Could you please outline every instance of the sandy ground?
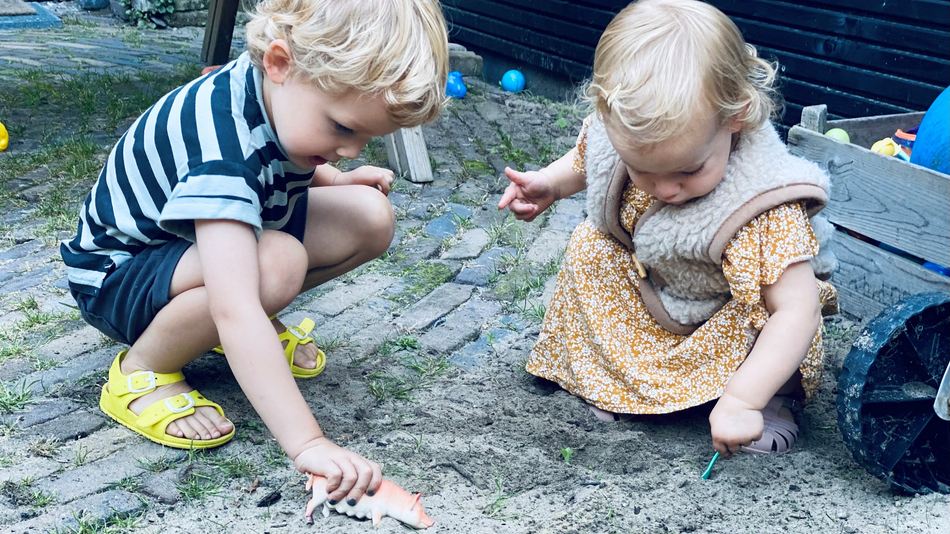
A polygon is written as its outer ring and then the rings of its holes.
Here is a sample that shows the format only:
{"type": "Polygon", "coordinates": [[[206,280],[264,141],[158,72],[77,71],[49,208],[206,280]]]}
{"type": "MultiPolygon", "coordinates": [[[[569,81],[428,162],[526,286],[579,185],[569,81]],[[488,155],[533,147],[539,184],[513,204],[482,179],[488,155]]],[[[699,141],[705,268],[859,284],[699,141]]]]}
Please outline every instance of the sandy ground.
{"type": "MultiPolygon", "coordinates": [[[[427,510],[436,521],[434,532],[749,532],[946,533],[950,524],[950,498],[942,495],[898,496],[855,464],[836,429],[832,381],[857,329],[845,319],[832,319],[828,324],[828,371],[820,393],[806,408],[802,439],[792,453],[780,456],[741,455],[718,463],[710,480],[704,482],[699,476],[710,457],[707,411],[701,408],[670,416],[637,418],[616,423],[599,423],[574,397],[525,375],[522,365],[534,331],[507,347],[498,347],[489,363],[472,371],[453,371],[405,401],[380,405],[365,394],[365,362],[354,365],[339,355],[322,380],[305,387],[327,431],[342,443],[384,464],[387,475],[407,488],[422,492],[427,510]],[[566,446],[576,451],[568,464],[559,451],[566,446]]],[[[242,487],[232,487],[227,496],[145,515],[144,532],[190,532],[198,523],[238,532],[372,532],[372,525],[334,514],[307,527],[301,515],[307,499],[301,478],[289,469],[272,475],[252,494],[242,487]],[[277,489],[282,498],[269,507],[257,507],[260,498],[277,489]]],[[[385,518],[378,532],[404,532],[404,526],[385,518]]],[[[209,395],[226,396],[226,389],[215,391],[212,385],[209,395]]]]}

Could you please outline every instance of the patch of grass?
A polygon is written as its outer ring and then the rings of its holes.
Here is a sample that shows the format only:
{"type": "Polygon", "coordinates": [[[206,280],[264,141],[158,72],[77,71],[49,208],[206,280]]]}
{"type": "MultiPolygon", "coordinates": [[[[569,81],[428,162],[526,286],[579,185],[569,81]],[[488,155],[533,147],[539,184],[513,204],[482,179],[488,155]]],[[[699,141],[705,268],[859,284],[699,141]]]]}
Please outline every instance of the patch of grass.
{"type": "Polygon", "coordinates": [[[489,164],[484,161],[467,159],[462,162],[462,167],[467,177],[475,177],[486,174],[490,175],[494,175],[494,168],[489,164]]]}
{"type": "Polygon", "coordinates": [[[273,440],[268,440],[264,446],[264,461],[267,466],[277,468],[285,468],[288,466],[289,460],[287,456],[277,442],[273,440]]]}
{"type": "Polygon", "coordinates": [[[399,351],[416,350],[420,347],[418,340],[415,336],[406,335],[395,339],[385,341],[378,350],[378,353],[382,356],[386,358],[399,351]]]}
{"type": "Polygon", "coordinates": [[[495,491],[487,505],[483,509],[484,514],[489,517],[498,519],[502,518],[504,510],[511,496],[504,491],[500,481],[497,477],[495,480],[495,491]]]}
{"type": "Polygon", "coordinates": [[[61,441],[52,437],[42,437],[34,440],[29,443],[26,448],[27,452],[35,456],[49,458],[53,458],[61,447],[63,445],[61,441]]]}
{"type": "Polygon", "coordinates": [[[54,495],[34,487],[35,483],[34,479],[28,477],[17,482],[11,481],[4,481],[0,486],[0,495],[4,496],[15,506],[29,506],[39,508],[44,507],[55,501],[54,495]]]}
{"type": "Polygon", "coordinates": [[[515,146],[513,141],[509,135],[500,129],[498,131],[500,142],[499,146],[494,149],[505,161],[510,163],[516,168],[523,169],[527,164],[532,162],[533,158],[525,151],[521,148],[515,146]]]}
{"type": "Polygon", "coordinates": [[[369,165],[388,167],[388,159],[384,144],[383,139],[378,137],[373,137],[367,144],[362,151],[362,155],[369,165]]]}
{"type": "Polygon", "coordinates": [[[79,514],[74,514],[73,518],[76,526],[57,527],[49,531],[52,534],[125,534],[134,530],[139,526],[141,516],[136,514],[115,514],[104,520],[94,519],[84,512],[79,514]]]}
{"type": "Polygon", "coordinates": [[[89,450],[85,445],[80,443],[76,445],[73,451],[73,458],[71,463],[73,467],[79,467],[86,464],[88,460],[89,450]]]}
{"type": "Polygon", "coordinates": [[[114,483],[109,486],[110,489],[120,489],[132,493],[140,493],[144,486],[144,484],[140,478],[134,475],[132,476],[126,477],[114,483]]]}
{"type": "Polygon", "coordinates": [[[326,353],[330,353],[345,347],[349,345],[349,341],[345,338],[337,336],[331,337],[327,337],[316,334],[313,337],[318,347],[326,353]]]}
{"type": "Polygon", "coordinates": [[[14,456],[9,454],[4,453],[0,453],[0,468],[5,468],[10,466],[14,464],[15,462],[14,456]]]}
{"type": "Polygon", "coordinates": [[[162,472],[178,465],[179,461],[166,457],[161,457],[159,458],[138,458],[137,461],[138,465],[145,470],[152,473],[157,473],[162,472]]]}
{"type": "Polygon", "coordinates": [[[427,386],[449,369],[449,364],[445,356],[431,356],[419,354],[420,345],[414,336],[403,336],[394,340],[387,341],[379,348],[379,355],[388,360],[392,359],[392,355],[402,354],[397,360],[398,366],[385,370],[373,371],[369,376],[368,388],[371,394],[380,402],[392,400],[411,400],[413,391],[427,386]]]}
{"type": "Polygon", "coordinates": [[[256,476],[261,473],[260,467],[248,458],[244,458],[233,456],[226,456],[210,455],[206,458],[204,463],[215,468],[227,479],[244,478],[256,476]]]}
{"type": "Polygon", "coordinates": [[[220,493],[221,487],[214,478],[204,474],[196,472],[191,472],[186,480],[176,485],[184,502],[195,502],[200,501],[208,497],[216,495],[220,493]]]}
{"type": "Polygon", "coordinates": [[[576,452],[573,448],[569,447],[563,447],[559,451],[563,461],[566,464],[570,464],[572,459],[576,452]]]}
{"type": "Polygon", "coordinates": [[[16,385],[10,385],[0,382],[0,414],[8,414],[20,410],[33,402],[33,394],[30,388],[33,384],[28,384],[23,380],[16,385]]]}
{"type": "Polygon", "coordinates": [[[405,289],[399,293],[389,297],[392,301],[405,305],[416,301],[450,279],[453,273],[450,267],[441,263],[423,260],[403,270],[401,274],[406,282],[405,289]]]}
{"type": "Polygon", "coordinates": [[[526,247],[526,238],[523,223],[518,222],[510,213],[503,220],[491,223],[487,231],[489,238],[489,247],[494,246],[510,246],[520,250],[526,247]]]}

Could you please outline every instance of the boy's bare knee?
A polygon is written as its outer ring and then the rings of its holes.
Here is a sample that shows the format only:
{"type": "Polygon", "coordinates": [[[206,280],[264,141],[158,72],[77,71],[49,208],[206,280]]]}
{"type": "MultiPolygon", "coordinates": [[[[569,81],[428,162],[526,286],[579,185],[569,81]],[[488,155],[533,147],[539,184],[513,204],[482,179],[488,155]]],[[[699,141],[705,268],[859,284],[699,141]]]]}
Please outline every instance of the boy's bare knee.
{"type": "Polygon", "coordinates": [[[376,189],[366,188],[364,203],[366,209],[363,213],[365,218],[361,226],[363,237],[363,248],[368,256],[375,258],[383,254],[391,244],[395,229],[395,216],[388,198],[376,189]]]}
{"type": "Polygon", "coordinates": [[[276,313],[288,305],[300,293],[308,264],[308,256],[303,244],[290,234],[278,231],[265,231],[259,243],[260,289],[260,296],[262,304],[268,313],[276,313]]]}

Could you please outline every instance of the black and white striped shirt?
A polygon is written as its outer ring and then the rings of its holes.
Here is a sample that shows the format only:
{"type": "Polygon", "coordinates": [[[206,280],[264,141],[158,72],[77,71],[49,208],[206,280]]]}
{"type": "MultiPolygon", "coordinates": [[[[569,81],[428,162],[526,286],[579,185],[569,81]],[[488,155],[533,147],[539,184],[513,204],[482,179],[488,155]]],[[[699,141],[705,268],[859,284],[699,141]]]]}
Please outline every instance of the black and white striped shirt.
{"type": "Polygon", "coordinates": [[[314,170],[298,167],[288,160],[267,117],[262,96],[262,73],[252,65],[247,53],[212,73],[171,91],[139,117],[117,143],[81,209],[76,237],[62,242],[61,248],[71,289],[96,295],[105,275],[146,247],[159,245],[179,237],[194,241],[194,219],[227,219],[248,223],[259,234],[264,229],[281,229],[302,239],[306,218],[306,194],[314,170]]]}

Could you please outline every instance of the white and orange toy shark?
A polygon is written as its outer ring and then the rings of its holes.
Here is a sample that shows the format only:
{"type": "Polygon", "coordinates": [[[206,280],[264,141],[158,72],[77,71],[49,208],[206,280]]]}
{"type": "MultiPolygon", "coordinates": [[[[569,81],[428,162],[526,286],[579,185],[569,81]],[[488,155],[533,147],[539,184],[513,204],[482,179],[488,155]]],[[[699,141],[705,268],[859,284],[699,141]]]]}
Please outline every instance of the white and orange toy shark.
{"type": "Polygon", "coordinates": [[[309,473],[305,488],[312,491],[312,496],[306,507],[305,514],[308,524],[313,522],[312,516],[315,509],[322,504],[324,517],[328,516],[331,509],[339,513],[362,519],[372,519],[373,525],[378,526],[383,516],[391,517],[413,528],[420,529],[431,527],[435,522],[426,513],[420,500],[421,494],[411,494],[397,484],[385,479],[372,497],[366,494],[352,507],[343,500],[333,505],[328,504],[327,483],[326,478],[309,473]]]}

